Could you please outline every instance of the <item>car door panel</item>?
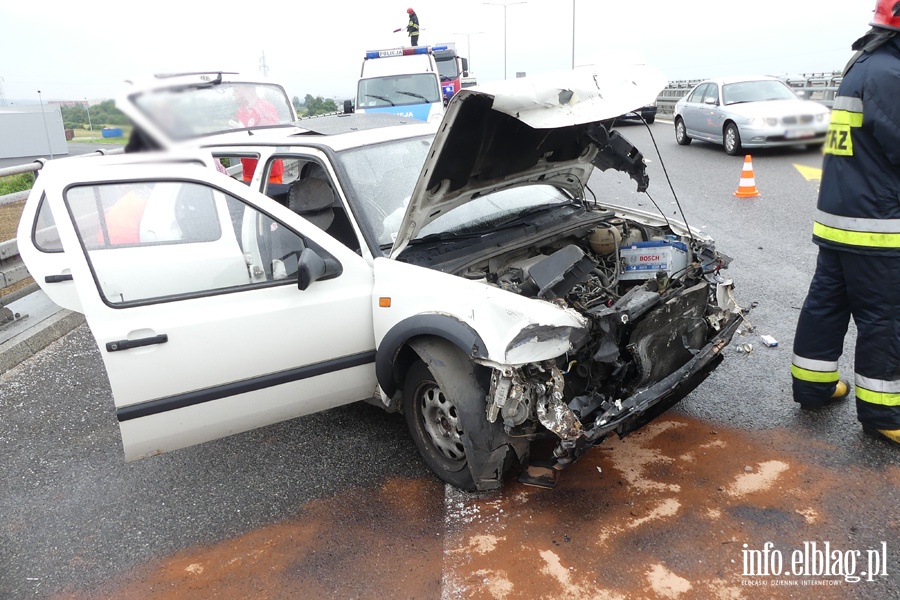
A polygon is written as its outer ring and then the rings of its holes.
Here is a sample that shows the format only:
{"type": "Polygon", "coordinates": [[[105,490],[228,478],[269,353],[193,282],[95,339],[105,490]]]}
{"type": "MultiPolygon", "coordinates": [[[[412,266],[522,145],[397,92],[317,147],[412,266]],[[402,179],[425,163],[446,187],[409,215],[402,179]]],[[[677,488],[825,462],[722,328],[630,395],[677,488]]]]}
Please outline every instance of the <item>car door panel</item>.
{"type": "Polygon", "coordinates": [[[18,249],[32,276],[40,284],[50,300],[63,308],[77,312],[83,312],[72,274],[69,257],[63,248],[49,203],[46,199],[39,179],[31,196],[24,207],[17,231],[18,249]]]}
{"type": "Polygon", "coordinates": [[[700,132],[700,121],[701,117],[700,112],[702,109],[702,99],[705,89],[708,84],[701,84],[690,94],[684,106],[683,115],[686,130],[690,136],[697,136],[700,132]]]}
{"type": "Polygon", "coordinates": [[[719,88],[718,84],[710,83],[704,95],[702,127],[703,134],[707,139],[721,143],[722,137],[721,116],[720,109],[719,88]]]}
{"type": "MultiPolygon", "coordinates": [[[[64,247],[79,249],[69,253],[75,283],[84,312],[100,350],[110,380],[127,460],[183,447],[372,396],[375,389],[373,332],[371,310],[372,270],[365,261],[293,213],[239,183],[206,169],[169,169],[150,179],[203,187],[214,197],[216,213],[192,214],[179,225],[183,237],[193,228],[201,233],[179,240],[166,233],[164,241],[145,242],[144,218],[141,222],[140,241],[114,245],[113,235],[72,210],[77,189],[61,190],[49,196],[64,247]],[[294,279],[279,271],[285,268],[277,236],[330,255],[342,265],[339,277],[315,282],[302,292],[294,279]],[[255,248],[256,258],[239,246],[248,238],[248,227],[254,228],[263,250],[255,248]],[[214,235],[208,222],[218,220],[214,235]]],[[[105,188],[97,193],[97,220],[107,222],[110,211],[105,188]]],[[[126,183],[127,170],[120,174],[114,192],[148,182],[147,167],[140,171],[143,182],[126,183]]],[[[157,220],[154,231],[167,231],[165,222],[157,220]]]]}

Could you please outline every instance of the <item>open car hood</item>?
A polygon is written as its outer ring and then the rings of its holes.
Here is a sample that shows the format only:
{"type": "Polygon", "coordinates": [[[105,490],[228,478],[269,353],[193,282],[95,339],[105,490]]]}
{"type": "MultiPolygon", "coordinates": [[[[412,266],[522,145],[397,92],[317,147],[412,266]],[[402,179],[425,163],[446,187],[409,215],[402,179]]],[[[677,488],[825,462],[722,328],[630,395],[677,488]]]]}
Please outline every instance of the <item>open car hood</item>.
{"type": "Polygon", "coordinates": [[[616,132],[609,134],[599,123],[652,103],[666,83],[666,78],[656,69],[644,64],[603,68],[583,68],[558,74],[504,81],[460,90],[451,100],[417,181],[391,251],[391,258],[396,257],[423,228],[440,216],[480,196],[513,187],[538,183],[553,185],[580,199],[594,166],[627,171],[638,183],[639,189],[646,189],[646,174],[641,154],[616,132]]]}
{"type": "Polygon", "coordinates": [[[160,148],[171,149],[180,145],[196,145],[198,138],[233,131],[248,131],[256,129],[289,125],[298,118],[283,86],[265,81],[251,81],[232,73],[211,72],[171,75],[157,75],[146,79],[130,81],[131,86],[116,98],[116,107],[126,114],[138,128],[160,148]]]}

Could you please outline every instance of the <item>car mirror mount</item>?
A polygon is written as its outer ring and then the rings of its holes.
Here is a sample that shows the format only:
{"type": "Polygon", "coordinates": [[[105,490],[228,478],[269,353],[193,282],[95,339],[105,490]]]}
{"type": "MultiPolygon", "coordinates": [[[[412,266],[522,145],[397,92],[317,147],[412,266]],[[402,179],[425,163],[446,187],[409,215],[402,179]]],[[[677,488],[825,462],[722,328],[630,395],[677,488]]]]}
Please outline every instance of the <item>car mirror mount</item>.
{"type": "Polygon", "coordinates": [[[301,253],[298,260],[298,288],[302,291],[308,289],[311,284],[321,279],[328,279],[338,276],[342,270],[340,264],[330,257],[324,259],[311,248],[305,248],[301,253]]]}

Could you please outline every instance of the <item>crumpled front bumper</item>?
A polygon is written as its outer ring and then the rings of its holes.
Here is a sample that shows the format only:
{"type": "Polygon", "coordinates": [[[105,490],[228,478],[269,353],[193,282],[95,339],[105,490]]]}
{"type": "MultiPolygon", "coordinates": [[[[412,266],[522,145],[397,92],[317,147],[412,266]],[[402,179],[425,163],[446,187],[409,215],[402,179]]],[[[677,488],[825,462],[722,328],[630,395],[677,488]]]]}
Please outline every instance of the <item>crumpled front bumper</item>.
{"type": "Polygon", "coordinates": [[[723,358],[721,352],[730,342],[742,319],[741,314],[733,313],[722,326],[718,334],[684,365],[673,373],[616,404],[614,408],[595,418],[593,424],[583,423],[583,430],[577,439],[562,439],[554,456],[559,469],[573,461],[590,447],[599,443],[613,431],[621,437],[642,427],[673,406],[702,383],[723,358]]]}

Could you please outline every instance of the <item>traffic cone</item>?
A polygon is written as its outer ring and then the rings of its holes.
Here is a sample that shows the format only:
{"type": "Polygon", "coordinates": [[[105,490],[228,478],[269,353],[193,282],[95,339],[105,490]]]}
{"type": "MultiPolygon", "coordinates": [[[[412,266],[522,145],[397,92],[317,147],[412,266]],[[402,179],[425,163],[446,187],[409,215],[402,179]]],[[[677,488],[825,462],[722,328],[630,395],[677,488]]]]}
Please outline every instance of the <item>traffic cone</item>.
{"type": "Polygon", "coordinates": [[[733,195],[740,198],[747,198],[761,196],[756,187],[751,157],[748,153],[745,157],[738,189],[733,195]]]}

